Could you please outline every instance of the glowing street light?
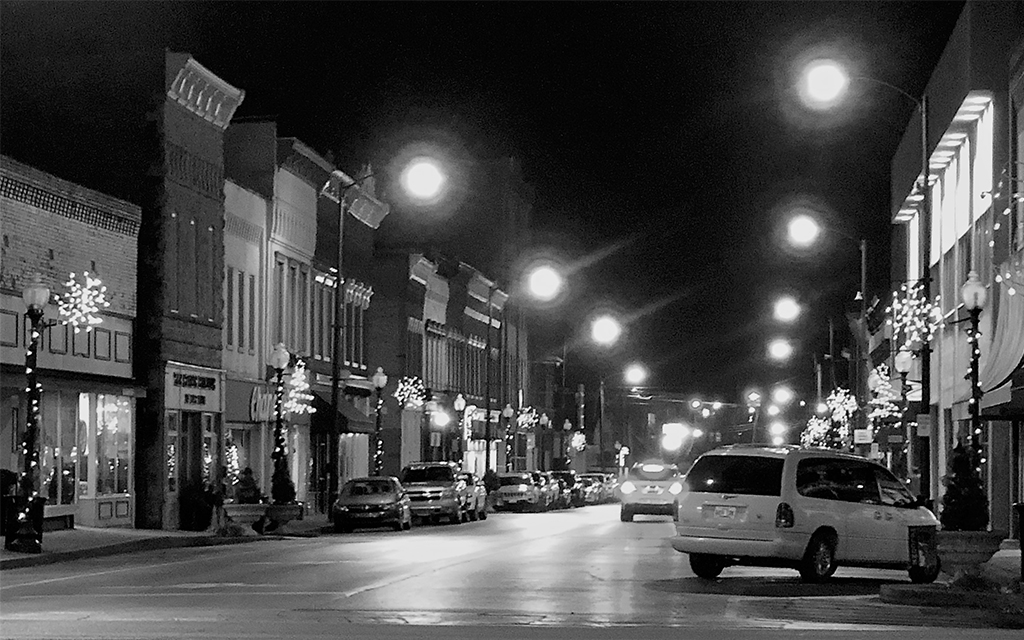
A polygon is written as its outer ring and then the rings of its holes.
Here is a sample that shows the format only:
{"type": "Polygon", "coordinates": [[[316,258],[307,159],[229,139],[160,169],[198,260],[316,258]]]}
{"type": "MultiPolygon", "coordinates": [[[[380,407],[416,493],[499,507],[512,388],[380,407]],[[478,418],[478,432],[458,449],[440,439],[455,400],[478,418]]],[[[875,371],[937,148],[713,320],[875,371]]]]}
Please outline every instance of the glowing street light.
{"type": "Polygon", "coordinates": [[[702,405],[702,401],[698,399],[695,399],[690,402],[691,406],[694,410],[699,409],[702,405]]]}
{"type": "Polygon", "coordinates": [[[773,404],[768,406],[766,410],[767,414],[772,417],[779,415],[781,411],[778,406],[773,404]]]}
{"type": "Polygon", "coordinates": [[[816,241],[821,231],[821,227],[814,218],[806,214],[800,214],[793,217],[788,224],[788,234],[790,241],[795,245],[801,247],[809,247],[816,241]]]}
{"type": "Polygon", "coordinates": [[[592,339],[597,343],[604,346],[611,346],[617,341],[622,332],[622,326],[615,318],[606,315],[598,317],[592,322],[591,329],[592,339]]]}
{"type": "Polygon", "coordinates": [[[445,177],[435,162],[425,158],[421,158],[410,163],[401,175],[401,181],[404,189],[416,198],[427,200],[434,198],[439,194],[445,182],[445,177]]]}
{"type": "Polygon", "coordinates": [[[774,305],[774,317],[781,322],[793,322],[799,315],[801,310],[799,305],[793,297],[785,296],[778,299],[774,305]]]}
{"type": "Polygon", "coordinates": [[[783,436],[787,433],[788,429],[788,425],[780,421],[776,421],[770,424],[769,433],[773,436],[783,436]]]}
{"type": "Polygon", "coordinates": [[[528,288],[531,295],[535,298],[541,301],[549,301],[557,297],[561,290],[563,285],[563,279],[560,273],[552,267],[546,265],[535,268],[531,271],[528,277],[528,288]]]}
{"type": "Polygon", "coordinates": [[[816,413],[822,414],[826,414],[828,411],[828,405],[824,402],[819,402],[816,406],[816,413]]]}
{"type": "Polygon", "coordinates": [[[787,340],[779,338],[772,341],[769,345],[768,349],[770,357],[777,361],[784,361],[789,359],[792,355],[793,351],[793,347],[787,340]]]}
{"type": "Polygon", "coordinates": [[[813,108],[820,109],[829,108],[839,100],[849,85],[849,77],[841,66],[833,60],[821,59],[813,62],[806,67],[804,74],[804,80],[801,92],[804,102],[813,108]]]}
{"type": "Polygon", "coordinates": [[[772,440],[773,445],[776,446],[781,446],[785,444],[785,438],[782,436],[774,436],[772,440]]]}
{"type": "Polygon", "coordinates": [[[794,398],[794,392],[789,387],[783,386],[774,388],[772,395],[772,398],[774,402],[780,405],[788,405],[794,398]]]}
{"type": "Polygon", "coordinates": [[[626,370],[624,375],[626,383],[634,386],[639,385],[646,381],[648,374],[647,370],[642,365],[636,364],[632,364],[626,370]]]}

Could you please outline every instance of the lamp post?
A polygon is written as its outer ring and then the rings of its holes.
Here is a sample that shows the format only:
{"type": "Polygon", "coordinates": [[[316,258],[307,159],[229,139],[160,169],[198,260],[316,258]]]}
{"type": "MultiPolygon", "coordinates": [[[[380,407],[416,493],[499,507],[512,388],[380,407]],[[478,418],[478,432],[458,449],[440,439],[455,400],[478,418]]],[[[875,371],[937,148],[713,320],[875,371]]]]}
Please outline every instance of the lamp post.
{"type": "Polygon", "coordinates": [[[981,432],[980,404],[983,394],[979,380],[979,370],[980,348],[979,341],[980,333],[978,328],[980,315],[985,304],[987,296],[986,288],[981,282],[976,271],[972,270],[961,290],[962,297],[965,307],[969,314],[968,342],[971,346],[971,363],[968,377],[971,385],[971,396],[969,403],[971,422],[971,438],[973,446],[978,449],[981,432]]]}
{"type": "Polygon", "coordinates": [[[46,498],[38,495],[37,486],[37,474],[39,466],[39,454],[37,444],[39,429],[39,413],[41,398],[41,385],[38,380],[37,365],[38,347],[45,308],[50,296],[50,289],[43,283],[39,274],[35,274],[21,294],[26,308],[26,315],[30,323],[30,337],[25,362],[27,402],[27,416],[25,436],[22,449],[23,469],[19,482],[19,494],[15,505],[16,519],[8,529],[5,541],[5,549],[29,553],[41,553],[43,508],[46,498]]]}
{"type": "Polygon", "coordinates": [[[371,467],[373,476],[378,476],[382,475],[383,465],[383,442],[381,433],[382,419],[382,410],[383,404],[382,393],[388,382],[388,377],[384,372],[382,367],[378,367],[372,377],[372,382],[376,392],[376,411],[374,436],[375,436],[371,467]]]}
{"type": "Polygon", "coordinates": [[[511,471],[513,467],[512,455],[513,451],[512,438],[513,438],[512,421],[515,411],[508,402],[502,410],[501,415],[505,422],[504,442],[505,444],[505,463],[506,471],[511,471]]]}
{"type": "Polygon", "coordinates": [[[459,431],[461,467],[464,471],[468,471],[465,466],[466,460],[466,450],[468,446],[468,440],[465,425],[465,412],[467,403],[462,393],[458,393],[453,402],[453,407],[456,412],[457,418],[457,427],[459,431]]]}
{"type": "MultiPolygon", "coordinates": [[[[865,76],[848,76],[842,66],[831,60],[818,60],[809,65],[806,71],[806,88],[810,98],[818,103],[817,107],[829,107],[841,97],[851,79],[866,81],[893,91],[908,99],[917,106],[920,119],[920,160],[919,175],[914,184],[920,195],[919,232],[920,275],[921,294],[926,301],[931,299],[931,200],[929,154],[929,103],[927,95],[923,95],[918,99],[903,89],[881,80],[865,76]]],[[[931,357],[931,348],[928,341],[923,341],[920,348],[921,368],[921,410],[931,419],[930,379],[931,357]]],[[[930,462],[927,455],[922,455],[923,472],[930,474],[930,470],[923,467],[930,462]]],[[[923,487],[926,498],[930,493],[930,482],[923,487]]],[[[922,451],[927,451],[927,447],[922,447],[922,451]]]]}
{"type": "Polygon", "coordinates": [[[275,371],[276,376],[275,401],[274,446],[271,457],[273,461],[272,490],[272,497],[275,503],[280,502],[285,503],[294,499],[294,489],[293,485],[290,498],[284,495],[275,495],[275,489],[291,484],[287,466],[287,444],[284,432],[284,372],[290,361],[290,354],[286,347],[283,343],[277,343],[270,357],[270,364],[275,371]]]}
{"type": "Polygon", "coordinates": [[[905,473],[903,477],[909,480],[912,479],[911,463],[913,450],[913,435],[910,431],[910,427],[906,420],[906,414],[909,402],[908,397],[909,388],[907,378],[913,364],[913,355],[908,349],[902,349],[894,356],[894,367],[900,377],[901,383],[901,403],[902,407],[901,422],[902,429],[905,440],[905,448],[904,459],[905,473]]]}

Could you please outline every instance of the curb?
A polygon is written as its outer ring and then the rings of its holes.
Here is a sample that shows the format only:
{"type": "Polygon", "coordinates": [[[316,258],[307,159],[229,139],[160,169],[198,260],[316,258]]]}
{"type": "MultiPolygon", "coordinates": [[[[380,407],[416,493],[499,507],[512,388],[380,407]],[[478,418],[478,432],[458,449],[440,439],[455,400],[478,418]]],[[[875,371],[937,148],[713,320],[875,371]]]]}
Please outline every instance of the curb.
{"type": "Polygon", "coordinates": [[[944,585],[882,585],[878,596],[884,603],[922,607],[938,607],[948,609],[965,608],[978,609],[1007,614],[1018,618],[1024,627],[1024,596],[1005,593],[974,591],[950,588],[944,585]]]}
{"type": "Polygon", "coordinates": [[[268,540],[283,540],[285,536],[268,535],[255,537],[225,537],[211,536],[193,537],[167,536],[68,551],[9,558],[0,560],[0,571],[59,563],[87,558],[101,557],[145,551],[194,547],[204,547],[247,543],[268,540]]]}

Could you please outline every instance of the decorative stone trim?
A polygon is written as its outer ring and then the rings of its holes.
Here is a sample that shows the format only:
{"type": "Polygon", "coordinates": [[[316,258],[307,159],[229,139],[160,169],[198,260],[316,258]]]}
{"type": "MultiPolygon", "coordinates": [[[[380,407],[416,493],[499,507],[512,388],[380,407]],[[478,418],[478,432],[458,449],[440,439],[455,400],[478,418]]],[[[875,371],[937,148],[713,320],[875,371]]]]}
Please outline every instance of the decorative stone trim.
{"type": "Polygon", "coordinates": [[[262,228],[233,213],[226,213],[225,218],[225,232],[240,238],[251,244],[262,245],[263,236],[263,232],[262,228]]]}
{"type": "Polygon", "coordinates": [[[175,101],[189,111],[222,129],[226,129],[235,111],[244,98],[244,91],[230,85],[204,67],[193,58],[189,57],[172,82],[167,92],[168,97],[175,101]]]}
{"type": "Polygon", "coordinates": [[[6,176],[0,176],[0,197],[11,199],[89,225],[133,237],[138,236],[139,221],[93,206],[81,203],[64,196],[53,193],[31,184],[6,176]]]}

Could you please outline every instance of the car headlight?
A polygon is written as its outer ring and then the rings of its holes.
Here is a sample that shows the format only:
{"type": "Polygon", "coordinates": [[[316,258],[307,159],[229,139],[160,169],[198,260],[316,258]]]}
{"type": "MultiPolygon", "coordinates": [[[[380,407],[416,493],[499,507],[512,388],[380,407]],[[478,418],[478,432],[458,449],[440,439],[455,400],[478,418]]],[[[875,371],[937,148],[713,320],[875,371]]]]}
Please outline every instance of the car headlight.
{"type": "Polygon", "coordinates": [[[633,493],[636,489],[635,485],[629,481],[625,481],[620,487],[621,492],[627,495],[633,493]]]}
{"type": "Polygon", "coordinates": [[[678,495],[682,490],[683,488],[680,482],[674,482],[669,488],[669,492],[674,495],[678,495]]]}

